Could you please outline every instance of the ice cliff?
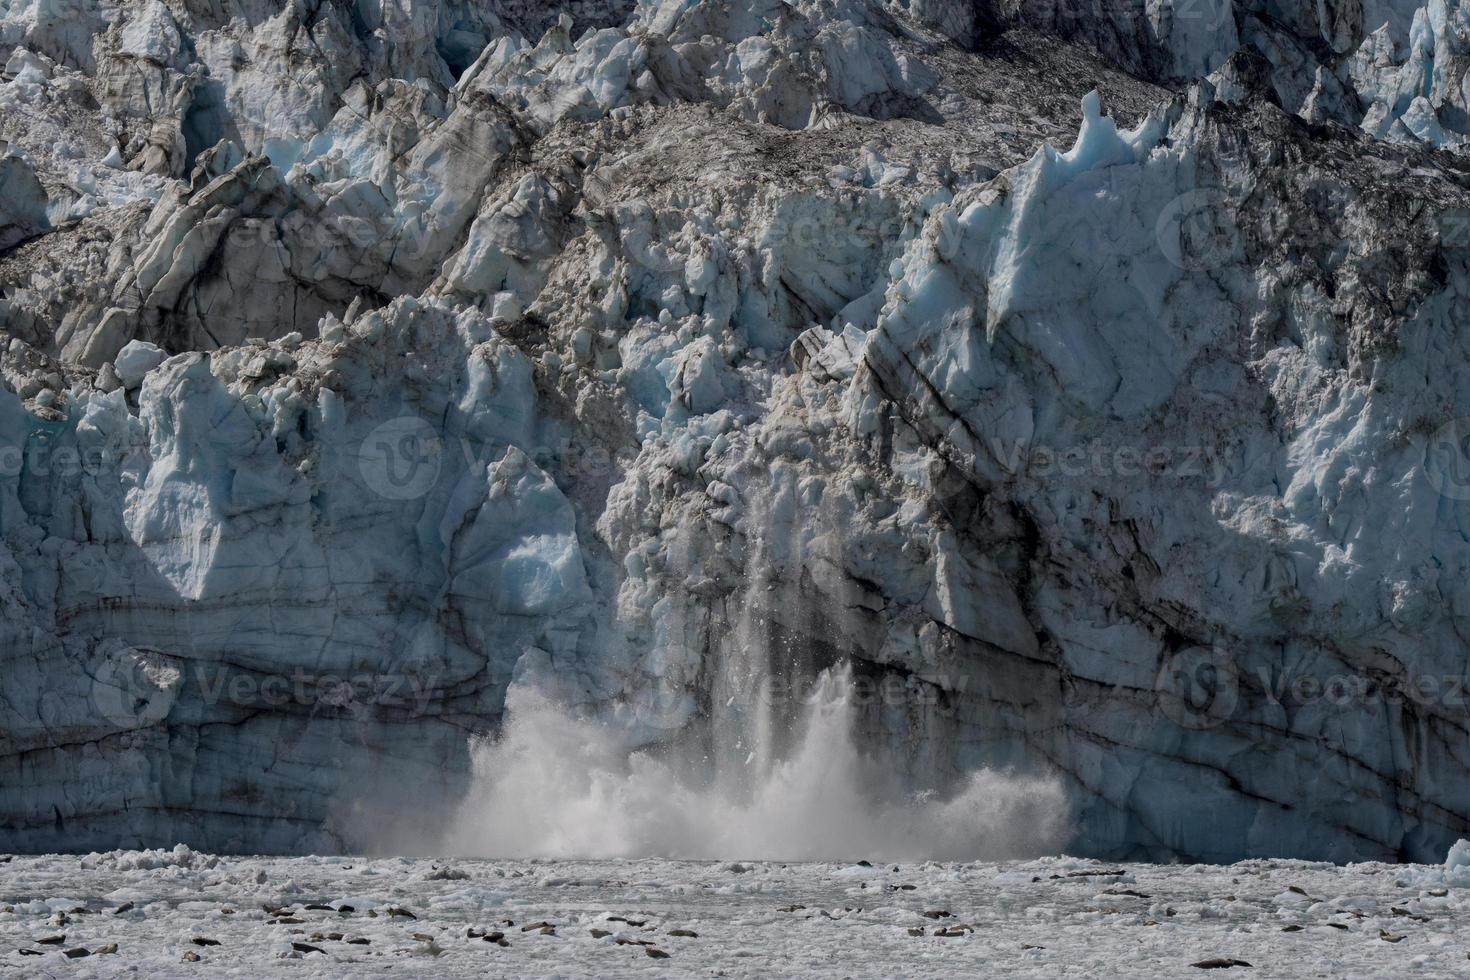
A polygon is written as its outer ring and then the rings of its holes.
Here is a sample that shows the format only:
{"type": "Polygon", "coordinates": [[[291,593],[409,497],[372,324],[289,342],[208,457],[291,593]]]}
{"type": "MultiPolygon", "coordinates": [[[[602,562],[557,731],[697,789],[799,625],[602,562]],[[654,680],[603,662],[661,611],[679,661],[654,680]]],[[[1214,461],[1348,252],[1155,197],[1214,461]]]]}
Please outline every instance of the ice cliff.
{"type": "Polygon", "coordinates": [[[0,19],[0,851],[175,844],[236,851],[333,851],[434,823],[466,789],[470,735],[496,731],[511,687],[533,688],[605,724],[611,737],[670,756],[707,754],[719,710],[748,694],[722,666],[757,645],[790,695],[828,666],[851,664],[859,747],[917,786],[953,788],[980,767],[1062,779],[1075,851],[1117,857],[1439,858],[1470,826],[1466,741],[1470,635],[1470,166],[1470,9],[1456,2],[793,0],[526,3],[14,0],[0,19]]]}

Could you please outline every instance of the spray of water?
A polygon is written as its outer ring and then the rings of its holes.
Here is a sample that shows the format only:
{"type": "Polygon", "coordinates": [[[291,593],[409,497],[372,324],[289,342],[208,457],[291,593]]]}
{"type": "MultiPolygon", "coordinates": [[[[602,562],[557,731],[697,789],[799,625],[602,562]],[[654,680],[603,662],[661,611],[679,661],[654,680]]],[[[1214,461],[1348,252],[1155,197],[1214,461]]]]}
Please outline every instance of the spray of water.
{"type": "Polygon", "coordinates": [[[602,724],[577,719],[532,691],[513,691],[505,735],[476,748],[474,787],[456,823],[448,849],[459,854],[561,858],[659,857],[693,859],[843,860],[864,857],[886,860],[958,860],[995,859],[1055,851],[1065,830],[1065,803],[1058,782],[979,770],[946,798],[905,793],[892,771],[859,754],[851,736],[850,685],[846,670],[828,671],[803,713],[803,733],[793,753],[771,765],[756,784],[740,788],[728,780],[694,779],[649,753],[627,753],[614,733],[602,724]]]}
{"type": "MultiPolygon", "coordinates": [[[[626,736],[614,726],[575,717],[532,687],[512,687],[501,737],[475,745],[472,788],[457,817],[446,849],[463,855],[565,858],[652,857],[703,859],[841,860],[859,856],[894,860],[999,858],[1053,852],[1063,843],[1067,823],[1063,789],[1058,781],[980,770],[944,794],[913,792],[896,769],[860,752],[854,734],[858,717],[849,670],[844,665],[820,670],[821,663],[847,663],[855,651],[841,646],[866,628],[849,613],[856,601],[824,601],[791,584],[814,566],[841,568],[843,517],[825,497],[812,506],[813,484],[779,462],[749,509],[745,590],[731,621],[700,629],[711,609],[694,600],[664,604],[672,635],[710,635],[707,711],[677,744],[630,753],[626,736]],[[819,672],[814,694],[803,703],[772,696],[777,682],[808,678],[819,672]]],[[[675,568],[682,579],[696,570],[675,568]]]]}

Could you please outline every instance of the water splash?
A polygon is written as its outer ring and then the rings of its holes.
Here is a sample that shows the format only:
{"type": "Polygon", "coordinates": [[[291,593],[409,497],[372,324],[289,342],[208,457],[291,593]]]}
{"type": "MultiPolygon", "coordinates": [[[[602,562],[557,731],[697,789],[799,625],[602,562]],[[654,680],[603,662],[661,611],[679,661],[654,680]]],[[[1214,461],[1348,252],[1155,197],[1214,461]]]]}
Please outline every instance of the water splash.
{"type": "Polygon", "coordinates": [[[850,860],[862,857],[884,860],[966,860],[1007,858],[1055,851],[1066,828],[1064,795],[1057,781],[979,770],[948,798],[906,793],[893,772],[859,753],[851,735],[851,686],[846,669],[827,672],[803,712],[803,733],[793,754],[774,762],[748,793],[729,780],[700,780],[647,752],[627,753],[608,725],[577,719],[531,690],[513,692],[504,736],[475,750],[474,788],[464,804],[449,841],[448,850],[464,855],[560,858],[662,857],[688,859],[850,860]]]}
{"type": "Polygon", "coordinates": [[[454,823],[446,849],[459,854],[500,857],[833,860],[995,859],[1054,852],[1065,839],[1067,812],[1062,785],[1053,779],[978,770],[946,793],[914,792],[894,765],[862,753],[854,737],[858,711],[848,666],[857,651],[840,646],[865,631],[847,595],[819,604],[799,582],[814,569],[841,569],[843,517],[813,482],[777,463],[747,515],[746,589],[730,619],[709,623],[710,609],[691,599],[675,610],[670,635],[714,636],[701,659],[708,671],[706,709],[674,743],[630,752],[627,728],[574,716],[532,685],[511,688],[501,737],[474,746],[472,788],[454,823]],[[815,676],[818,682],[805,700],[774,693],[815,676]]]}

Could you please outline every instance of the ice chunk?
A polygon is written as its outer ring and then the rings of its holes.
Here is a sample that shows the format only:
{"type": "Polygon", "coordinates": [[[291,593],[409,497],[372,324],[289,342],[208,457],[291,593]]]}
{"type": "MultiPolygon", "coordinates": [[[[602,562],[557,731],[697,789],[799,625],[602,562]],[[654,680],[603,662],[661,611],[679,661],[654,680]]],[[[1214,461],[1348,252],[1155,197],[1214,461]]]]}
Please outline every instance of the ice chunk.
{"type": "Polygon", "coordinates": [[[166,351],[151,343],[137,339],[127,342],[114,361],[114,368],[118,378],[127,389],[138,388],[146,374],[161,364],[167,357],[166,351]]]}

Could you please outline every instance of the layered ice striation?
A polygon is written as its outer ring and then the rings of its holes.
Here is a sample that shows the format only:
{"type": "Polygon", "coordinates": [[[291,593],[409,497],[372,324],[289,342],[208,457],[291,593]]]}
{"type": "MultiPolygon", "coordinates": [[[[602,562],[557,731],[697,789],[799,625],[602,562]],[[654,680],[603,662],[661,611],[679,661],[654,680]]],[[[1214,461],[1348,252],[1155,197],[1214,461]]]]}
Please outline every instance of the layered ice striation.
{"type": "Polygon", "coordinates": [[[0,14],[0,591],[0,828],[12,850],[190,845],[229,851],[317,851],[451,841],[458,850],[638,854],[663,828],[667,854],[778,848],[758,829],[783,812],[805,829],[782,842],[795,856],[832,856],[819,829],[866,800],[872,817],[849,840],[878,854],[914,794],[927,794],[935,853],[984,852],[973,831],[1027,822],[1095,856],[1227,860],[1253,855],[1437,860],[1470,824],[1464,748],[1470,565],[1465,457],[1470,218],[1458,7],[1448,3],[1037,5],[842,0],[336,5],[129,2],[60,8],[30,0],[0,14]],[[593,848],[582,825],[536,824],[562,803],[603,794],[618,822],[614,846],[593,848]],[[546,791],[541,810],[495,789],[494,775],[546,791]],[[644,825],[631,817],[664,789],[684,802],[644,825]],[[830,795],[785,791],[831,769],[830,795]],[[744,815],[697,840],[711,813],[744,815]]]}

